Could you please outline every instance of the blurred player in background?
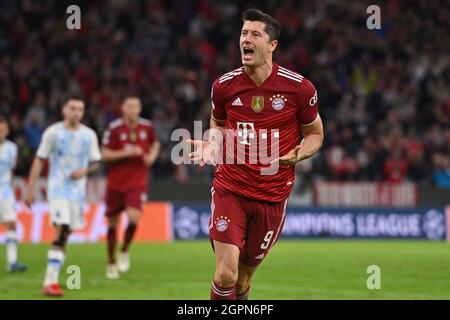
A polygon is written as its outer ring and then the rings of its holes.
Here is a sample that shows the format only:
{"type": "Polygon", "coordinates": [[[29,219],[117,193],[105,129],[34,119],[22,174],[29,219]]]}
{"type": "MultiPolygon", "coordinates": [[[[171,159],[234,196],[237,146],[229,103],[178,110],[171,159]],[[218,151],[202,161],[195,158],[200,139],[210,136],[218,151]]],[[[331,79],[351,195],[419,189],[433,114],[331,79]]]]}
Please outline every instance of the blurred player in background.
{"type": "Polygon", "coordinates": [[[11,185],[12,173],[16,165],[17,157],[17,145],[6,139],[9,133],[9,127],[6,118],[0,115],[0,222],[5,226],[6,230],[5,236],[6,244],[7,270],[10,272],[19,272],[27,270],[27,266],[17,261],[18,255],[18,242],[16,230],[16,221],[17,217],[14,205],[14,193],[11,185]]]}
{"type": "Polygon", "coordinates": [[[77,98],[69,98],[63,107],[63,121],[53,124],[45,130],[30,171],[29,180],[25,201],[30,207],[34,197],[35,184],[41,173],[45,160],[49,159],[49,168],[47,192],[51,219],[55,232],[56,238],[48,252],[48,262],[42,291],[44,295],[55,296],[62,296],[63,292],[58,282],[59,273],[65,258],[65,246],[72,229],[83,228],[83,207],[87,180],[87,176],[98,168],[98,163],[101,159],[97,135],[92,129],[80,123],[85,110],[84,102],[77,98]]]}
{"type": "Polygon", "coordinates": [[[256,9],[250,9],[243,13],[243,25],[239,42],[243,67],[227,73],[214,82],[212,90],[212,111],[210,127],[220,130],[220,135],[210,135],[209,141],[189,141],[198,147],[190,156],[195,161],[200,161],[201,166],[213,159],[213,155],[207,151],[215,139],[223,139],[225,128],[237,133],[237,143],[245,146],[246,159],[248,159],[251,144],[256,143],[258,149],[262,147],[261,141],[271,144],[269,140],[279,138],[279,154],[284,156],[273,159],[272,164],[279,164],[278,170],[275,175],[261,175],[261,169],[268,166],[261,163],[247,164],[218,164],[214,179],[212,191],[210,234],[216,259],[216,266],[214,280],[211,287],[211,299],[220,300],[247,299],[249,295],[251,278],[258,266],[266,256],[279,237],[284,224],[287,201],[294,182],[296,163],[311,156],[321,147],[323,139],[323,128],[321,119],[318,113],[317,92],[312,83],[299,74],[282,67],[272,62],[273,53],[277,46],[280,30],[279,23],[272,17],[256,9]],[[260,134],[262,129],[267,129],[266,136],[260,134]],[[252,134],[259,139],[250,139],[252,134]]]}
{"type": "Polygon", "coordinates": [[[102,144],[102,158],[107,164],[107,184],[105,197],[106,207],[106,216],[108,221],[107,244],[108,259],[105,276],[109,279],[118,279],[119,272],[127,272],[130,268],[129,247],[137,228],[143,205],[146,201],[148,189],[149,169],[154,163],[159,153],[160,144],[155,135],[151,121],[140,118],[142,107],[139,97],[129,96],[123,102],[121,107],[122,117],[112,122],[104,134],[102,144]],[[117,239],[117,233],[116,229],[119,221],[119,214],[125,210],[128,218],[128,225],[123,236],[123,242],[117,262],[115,254],[117,239]]]}

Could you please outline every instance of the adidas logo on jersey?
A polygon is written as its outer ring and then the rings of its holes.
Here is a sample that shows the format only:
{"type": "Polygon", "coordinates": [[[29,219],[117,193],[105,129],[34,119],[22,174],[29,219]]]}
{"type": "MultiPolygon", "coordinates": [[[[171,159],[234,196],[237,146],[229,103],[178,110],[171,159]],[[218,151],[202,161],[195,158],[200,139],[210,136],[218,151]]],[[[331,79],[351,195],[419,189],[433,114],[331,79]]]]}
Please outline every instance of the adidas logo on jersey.
{"type": "Polygon", "coordinates": [[[264,253],[260,253],[262,254],[256,256],[254,259],[262,260],[264,257],[264,253]]]}
{"type": "Polygon", "coordinates": [[[232,106],[243,106],[243,104],[240,98],[239,97],[237,98],[233,101],[232,106]]]}

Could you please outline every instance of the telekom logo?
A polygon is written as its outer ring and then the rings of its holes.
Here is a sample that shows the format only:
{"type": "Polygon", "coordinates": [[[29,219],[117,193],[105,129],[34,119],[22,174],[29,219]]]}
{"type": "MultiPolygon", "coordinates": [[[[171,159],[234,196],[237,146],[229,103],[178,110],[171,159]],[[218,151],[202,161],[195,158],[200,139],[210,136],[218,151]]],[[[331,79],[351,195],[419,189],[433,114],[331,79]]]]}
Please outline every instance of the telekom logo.
{"type": "MultiPolygon", "coordinates": [[[[260,128],[256,130],[254,122],[246,122],[236,121],[236,128],[221,130],[214,128],[203,131],[203,125],[202,121],[194,121],[193,139],[199,141],[208,141],[210,136],[214,137],[214,143],[207,145],[196,145],[196,151],[204,155],[204,158],[213,158],[214,165],[221,164],[261,164],[260,170],[262,175],[273,175],[277,173],[279,168],[278,161],[273,161],[279,157],[280,129],[266,129],[260,128]]],[[[173,131],[171,137],[171,141],[178,142],[173,146],[171,154],[171,160],[175,165],[186,164],[194,164],[189,155],[191,152],[191,144],[185,141],[192,139],[192,132],[183,128],[178,128],[173,131]]]]}
{"type": "Polygon", "coordinates": [[[248,122],[237,122],[237,129],[238,143],[246,145],[250,145],[248,138],[253,139],[255,135],[254,128],[254,123],[248,122]]]}

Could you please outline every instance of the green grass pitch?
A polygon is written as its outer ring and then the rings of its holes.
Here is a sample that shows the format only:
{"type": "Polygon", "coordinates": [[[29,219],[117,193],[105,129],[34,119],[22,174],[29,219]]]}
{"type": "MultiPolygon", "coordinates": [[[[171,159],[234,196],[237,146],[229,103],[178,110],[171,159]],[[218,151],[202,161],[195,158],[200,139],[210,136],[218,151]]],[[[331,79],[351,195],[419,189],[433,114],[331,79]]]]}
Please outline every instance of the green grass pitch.
{"type": "MultiPolygon", "coordinates": [[[[250,299],[450,299],[450,244],[443,242],[420,241],[360,240],[356,241],[344,240],[280,240],[255,274],[250,299]],[[365,284],[370,275],[365,272],[369,265],[378,265],[381,269],[381,289],[369,290],[365,284]]],[[[104,274],[106,249],[104,244],[69,244],[67,250],[68,255],[60,277],[61,283],[65,287],[67,277],[66,268],[70,265],[78,265],[81,270],[81,290],[65,290],[65,299],[209,299],[210,283],[213,275],[214,257],[208,241],[194,241],[192,242],[176,242],[169,244],[133,244],[131,249],[132,259],[132,270],[117,280],[107,280],[104,274]]],[[[20,245],[19,259],[29,265],[29,270],[22,274],[8,274],[5,269],[5,245],[0,245],[0,299],[45,299],[39,294],[45,270],[47,245],[20,245]]]]}

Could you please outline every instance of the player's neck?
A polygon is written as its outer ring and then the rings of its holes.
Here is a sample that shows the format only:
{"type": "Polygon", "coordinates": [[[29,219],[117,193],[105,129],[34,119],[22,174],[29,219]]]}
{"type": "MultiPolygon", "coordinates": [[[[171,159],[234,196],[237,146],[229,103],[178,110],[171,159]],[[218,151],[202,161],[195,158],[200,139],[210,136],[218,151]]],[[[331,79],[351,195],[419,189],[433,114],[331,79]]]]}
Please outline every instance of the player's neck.
{"type": "Polygon", "coordinates": [[[80,127],[80,123],[72,123],[66,120],[65,122],[64,120],[64,127],[69,130],[71,131],[75,131],[80,127]]]}
{"type": "Polygon", "coordinates": [[[267,60],[266,60],[264,64],[257,66],[252,67],[246,66],[244,66],[244,69],[247,74],[254,83],[258,86],[259,86],[270,77],[273,68],[273,64],[271,59],[267,60]]]}
{"type": "Polygon", "coordinates": [[[130,127],[128,128],[133,128],[137,127],[138,123],[138,120],[133,120],[125,118],[123,118],[123,120],[126,126],[130,127]]]}

